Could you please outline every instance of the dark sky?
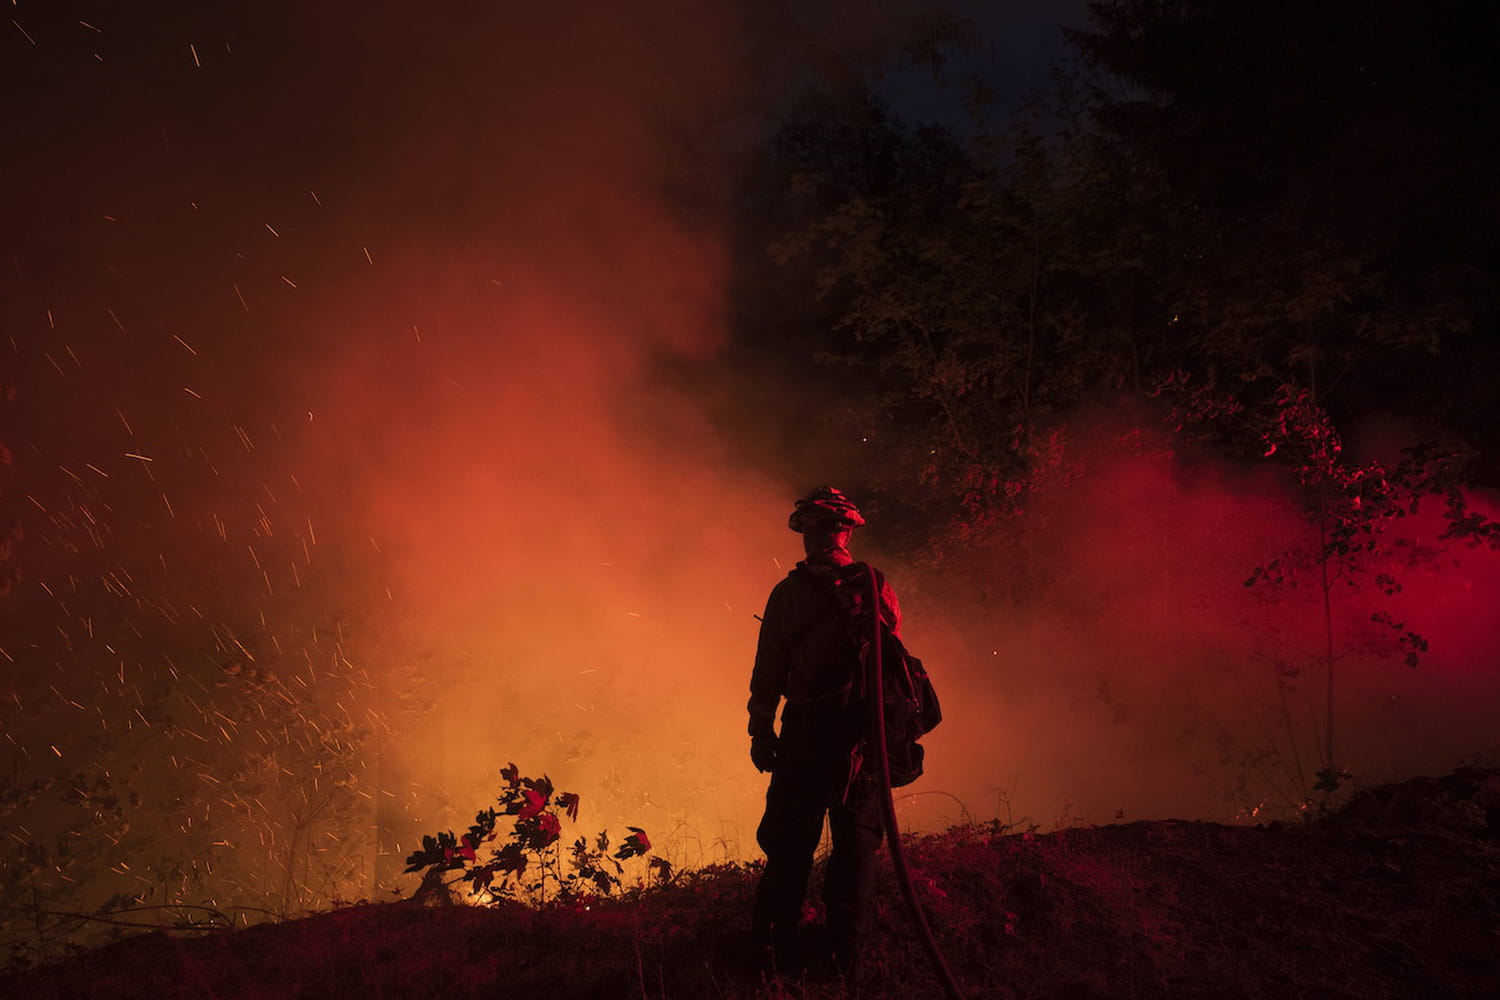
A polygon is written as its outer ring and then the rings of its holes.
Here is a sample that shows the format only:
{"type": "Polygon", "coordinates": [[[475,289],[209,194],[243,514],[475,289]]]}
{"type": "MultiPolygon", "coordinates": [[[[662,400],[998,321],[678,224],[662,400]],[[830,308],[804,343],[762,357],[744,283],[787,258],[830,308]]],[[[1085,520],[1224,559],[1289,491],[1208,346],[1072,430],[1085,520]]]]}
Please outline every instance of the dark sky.
{"type": "Polygon", "coordinates": [[[972,125],[963,103],[965,80],[971,76],[980,80],[993,91],[992,113],[1003,115],[1029,96],[1048,87],[1052,67],[1066,56],[1062,29],[1084,27],[1086,0],[1048,0],[1008,3],[961,0],[950,5],[955,15],[972,25],[974,36],[973,52],[956,53],[935,81],[931,70],[911,65],[887,72],[881,89],[898,115],[908,121],[941,124],[963,135],[972,125]]]}

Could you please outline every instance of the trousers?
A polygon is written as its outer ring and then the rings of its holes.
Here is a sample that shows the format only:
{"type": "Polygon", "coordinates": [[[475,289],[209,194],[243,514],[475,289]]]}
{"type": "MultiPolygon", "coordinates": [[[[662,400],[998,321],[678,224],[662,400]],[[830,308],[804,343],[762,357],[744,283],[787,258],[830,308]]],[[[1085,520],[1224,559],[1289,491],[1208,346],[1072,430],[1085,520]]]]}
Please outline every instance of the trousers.
{"type": "Polygon", "coordinates": [[[751,930],[759,945],[773,949],[778,965],[793,960],[802,908],[826,817],[832,842],[822,889],[830,945],[835,959],[846,969],[856,964],[873,918],[872,904],[877,851],[883,837],[879,784],[866,774],[851,775],[851,753],[861,730],[862,718],[849,717],[847,708],[821,712],[796,712],[789,706],[784,715],[776,765],[767,793],[765,810],[756,838],[767,859],[756,890],[751,930]]]}

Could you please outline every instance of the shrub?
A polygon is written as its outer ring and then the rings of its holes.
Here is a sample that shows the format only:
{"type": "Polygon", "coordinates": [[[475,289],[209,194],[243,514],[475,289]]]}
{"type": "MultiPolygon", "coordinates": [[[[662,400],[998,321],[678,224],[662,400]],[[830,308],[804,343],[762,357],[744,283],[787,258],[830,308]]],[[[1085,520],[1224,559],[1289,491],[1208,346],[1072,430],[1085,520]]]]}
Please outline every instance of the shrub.
{"type": "MultiPolygon", "coordinates": [[[[581,798],[572,792],[556,792],[549,777],[523,777],[513,762],[499,772],[505,784],[494,808],[481,809],[468,831],[459,837],[450,831],[423,836],[422,847],[408,856],[406,873],[425,871],[418,895],[446,891],[455,882],[467,883],[470,896],[482,904],[510,898],[540,904],[548,901],[550,883],[553,902],[574,902],[594,896],[608,896],[621,886],[625,860],[646,855],[652,846],[645,830],[633,826],[611,854],[609,831],[602,831],[591,839],[581,836],[565,851],[561,847],[562,819],[576,822],[581,798]],[[480,861],[480,850],[500,839],[498,827],[508,817],[515,817],[505,841],[489,848],[488,860],[480,861]],[[458,878],[444,879],[445,873],[459,871],[458,878]]],[[[651,857],[648,866],[666,881],[672,870],[666,860],[651,857]]]]}

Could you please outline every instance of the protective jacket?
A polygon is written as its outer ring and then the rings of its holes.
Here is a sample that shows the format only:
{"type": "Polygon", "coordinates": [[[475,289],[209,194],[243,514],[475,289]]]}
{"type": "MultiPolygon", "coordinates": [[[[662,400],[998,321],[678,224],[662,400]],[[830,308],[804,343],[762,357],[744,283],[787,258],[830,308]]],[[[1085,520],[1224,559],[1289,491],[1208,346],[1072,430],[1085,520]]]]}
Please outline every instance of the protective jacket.
{"type": "MultiPolygon", "coordinates": [[[[802,561],[771,591],[763,618],[750,685],[749,732],[752,737],[773,736],[776,711],[782,698],[799,715],[816,714],[816,706],[846,704],[858,653],[850,633],[848,613],[841,607],[834,587],[847,587],[862,592],[867,578],[865,564],[856,562],[841,566],[824,562],[802,561]]],[[[894,590],[883,581],[880,613],[893,632],[899,635],[900,609],[894,590]]]]}

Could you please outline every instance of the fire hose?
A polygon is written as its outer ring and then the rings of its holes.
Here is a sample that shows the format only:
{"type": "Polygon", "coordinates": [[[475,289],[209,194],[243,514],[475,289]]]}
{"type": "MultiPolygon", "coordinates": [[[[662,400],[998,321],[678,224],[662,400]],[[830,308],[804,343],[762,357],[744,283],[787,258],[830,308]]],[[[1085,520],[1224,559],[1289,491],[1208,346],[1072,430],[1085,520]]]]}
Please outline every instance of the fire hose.
{"type": "Polygon", "coordinates": [[[868,567],[870,594],[869,607],[872,632],[867,668],[871,673],[867,687],[870,698],[870,719],[879,767],[882,813],[894,869],[908,911],[933,970],[948,1000],[963,1000],[962,994],[936,941],[917,897],[902,847],[892,791],[885,725],[882,658],[883,645],[880,588],[874,568],[868,567]]]}

